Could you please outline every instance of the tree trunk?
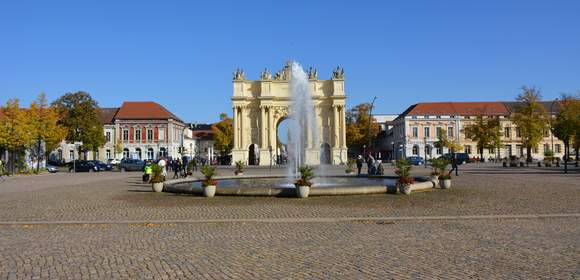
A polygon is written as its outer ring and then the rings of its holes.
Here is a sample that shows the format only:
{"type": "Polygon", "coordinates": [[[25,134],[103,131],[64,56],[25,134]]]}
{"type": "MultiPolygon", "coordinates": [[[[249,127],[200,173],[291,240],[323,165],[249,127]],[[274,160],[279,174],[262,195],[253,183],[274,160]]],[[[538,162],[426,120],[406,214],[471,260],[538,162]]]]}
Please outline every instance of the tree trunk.
{"type": "Polygon", "coordinates": [[[564,143],[565,152],[564,155],[564,173],[568,173],[567,162],[568,164],[569,152],[569,144],[566,140],[564,143]]]}
{"type": "Polygon", "coordinates": [[[580,157],[579,152],[580,149],[577,147],[575,149],[575,156],[576,154],[575,159],[577,161],[579,161],[579,155],[580,157]]]}
{"type": "Polygon", "coordinates": [[[41,146],[41,140],[39,139],[38,138],[37,154],[37,166],[36,171],[37,175],[39,172],[40,164],[40,160],[41,156],[40,158],[41,146]]]}
{"type": "Polygon", "coordinates": [[[532,162],[532,158],[531,153],[532,148],[533,147],[530,146],[526,147],[527,156],[526,161],[527,162],[532,162]]]}

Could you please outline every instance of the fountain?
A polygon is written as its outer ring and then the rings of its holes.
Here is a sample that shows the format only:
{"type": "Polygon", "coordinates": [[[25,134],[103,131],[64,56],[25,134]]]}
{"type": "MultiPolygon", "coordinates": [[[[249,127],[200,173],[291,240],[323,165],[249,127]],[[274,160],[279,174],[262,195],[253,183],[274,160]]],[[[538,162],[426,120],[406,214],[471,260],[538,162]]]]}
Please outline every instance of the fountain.
{"type": "Polygon", "coordinates": [[[289,161],[288,172],[289,178],[295,178],[298,172],[298,168],[306,163],[306,150],[313,149],[318,145],[318,134],[315,111],[310,90],[308,76],[303,69],[300,64],[296,62],[292,62],[291,67],[290,90],[291,106],[290,104],[291,120],[288,125],[288,149],[289,161]]]}
{"type": "MultiPolygon", "coordinates": [[[[265,196],[296,196],[294,181],[299,176],[298,169],[302,166],[314,162],[314,158],[322,153],[320,140],[317,127],[317,118],[311,91],[309,77],[298,62],[293,62],[284,68],[290,71],[283,75],[289,75],[290,101],[289,112],[287,153],[288,159],[287,176],[260,176],[236,178],[223,177],[219,179],[218,195],[265,196]]],[[[328,176],[326,166],[322,163],[315,172],[317,176],[314,180],[311,195],[342,195],[386,193],[389,186],[395,186],[397,177],[393,176],[361,177],[345,176],[328,176]]],[[[195,179],[191,180],[179,181],[165,185],[165,191],[179,193],[199,193],[201,189],[201,182],[195,179]]],[[[432,188],[432,182],[426,179],[419,179],[424,188],[432,188]]]]}

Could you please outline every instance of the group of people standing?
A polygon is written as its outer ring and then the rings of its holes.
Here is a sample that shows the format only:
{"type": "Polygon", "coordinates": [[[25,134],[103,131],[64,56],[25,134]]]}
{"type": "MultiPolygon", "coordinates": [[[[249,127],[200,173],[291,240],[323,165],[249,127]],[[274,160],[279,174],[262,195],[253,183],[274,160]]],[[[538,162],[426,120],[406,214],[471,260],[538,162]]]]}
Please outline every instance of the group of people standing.
{"type": "Polygon", "coordinates": [[[368,164],[367,165],[367,169],[368,175],[384,175],[384,168],[381,160],[376,160],[373,156],[369,154],[365,159],[362,155],[358,155],[356,162],[358,172],[357,175],[361,175],[362,168],[364,163],[368,164]]]}

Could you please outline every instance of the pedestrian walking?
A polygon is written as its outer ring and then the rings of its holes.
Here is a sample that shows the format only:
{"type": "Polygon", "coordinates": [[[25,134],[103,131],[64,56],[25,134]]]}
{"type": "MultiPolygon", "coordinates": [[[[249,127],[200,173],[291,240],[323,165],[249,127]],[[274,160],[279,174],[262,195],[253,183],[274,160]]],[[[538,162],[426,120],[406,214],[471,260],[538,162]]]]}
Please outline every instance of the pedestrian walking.
{"type": "Polygon", "coordinates": [[[173,160],[172,168],[174,172],[173,180],[174,179],[179,178],[179,173],[180,169],[179,162],[178,160],[173,160]]]}
{"type": "Polygon", "coordinates": [[[458,163],[459,159],[457,158],[457,154],[454,154],[454,155],[451,162],[452,168],[449,172],[449,175],[455,171],[455,176],[459,176],[458,173],[458,163]]]}
{"type": "Polygon", "coordinates": [[[356,162],[357,167],[358,171],[357,175],[359,176],[361,175],[361,171],[363,164],[363,160],[362,155],[358,155],[356,162]]]}
{"type": "Polygon", "coordinates": [[[4,164],[2,160],[0,160],[0,179],[3,181],[5,181],[4,175],[5,173],[5,169],[4,164]]]}

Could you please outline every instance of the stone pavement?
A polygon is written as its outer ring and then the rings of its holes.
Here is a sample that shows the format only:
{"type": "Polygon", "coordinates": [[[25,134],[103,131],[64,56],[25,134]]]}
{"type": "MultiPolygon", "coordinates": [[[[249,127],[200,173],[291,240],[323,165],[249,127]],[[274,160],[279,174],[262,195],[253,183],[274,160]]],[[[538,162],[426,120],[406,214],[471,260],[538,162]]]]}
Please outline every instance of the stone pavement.
{"type": "MultiPolygon", "coordinates": [[[[301,279],[579,279],[580,270],[580,173],[564,175],[545,169],[521,168],[508,170],[492,165],[470,165],[462,169],[462,174],[454,179],[452,189],[418,193],[410,196],[390,195],[319,197],[305,199],[250,197],[217,197],[210,199],[194,196],[151,192],[150,187],[139,183],[140,173],[59,174],[12,178],[0,185],[0,279],[188,279],[197,278],[220,279],[301,279]]],[[[246,173],[262,174],[270,170],[250,169],[246,173]]],[[[429,171],[419,167],[414,170],[425,174],[429,171]]],[[[336,167],[332,172],[341,173],[336,167]]]]}

